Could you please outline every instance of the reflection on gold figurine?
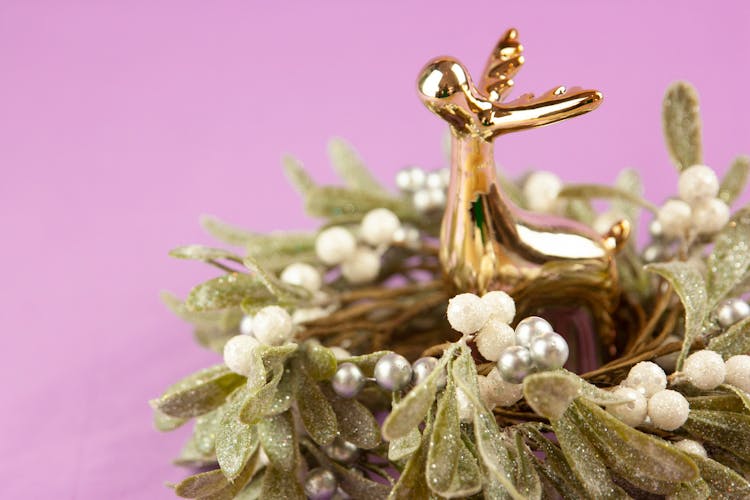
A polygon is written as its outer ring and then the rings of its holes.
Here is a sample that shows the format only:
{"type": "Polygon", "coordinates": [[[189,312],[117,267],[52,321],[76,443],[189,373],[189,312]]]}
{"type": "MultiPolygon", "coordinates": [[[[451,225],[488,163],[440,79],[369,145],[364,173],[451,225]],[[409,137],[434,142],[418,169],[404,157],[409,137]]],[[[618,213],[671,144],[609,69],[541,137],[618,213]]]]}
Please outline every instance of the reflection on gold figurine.
{"type": "Polygon", "coordinates": [[[627,238],[630,229],[627,221],[618,222],[604,235],[597,234],[590,228],[571,220],[526,212],[513,205],[502,192],[496,178],[493,150],[493,140],[503,134],[546,125],[595,110],[603,98],[598,91],[558,87],[538,97],[527,94],[508,102],[502,102],[513,86],[513,78],[524,62],[516,29],[510,29],[493,51],[479,84],[475,85],[464,66],[455,59],[442,57],[429,62],[418,78],[419,95],[427,107],[450,124],[452,135],[451,183],[441,230],[441,261],[445,272],[459,289],[482,293],[491,290],[504,290],[514,296],[521,312],[548,306],[584,305],[591,311],[602,332],[609,332],[609,313],[615,305],[619,294],[614,254],[627,238]]]}

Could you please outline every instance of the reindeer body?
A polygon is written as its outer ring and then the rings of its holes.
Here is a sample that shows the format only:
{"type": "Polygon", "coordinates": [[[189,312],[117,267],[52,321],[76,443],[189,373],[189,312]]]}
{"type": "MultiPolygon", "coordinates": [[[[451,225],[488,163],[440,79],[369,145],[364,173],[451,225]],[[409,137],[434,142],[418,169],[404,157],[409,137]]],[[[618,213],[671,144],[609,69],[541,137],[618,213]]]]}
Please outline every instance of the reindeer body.
{"type": "Polygon", "coordinates": [[[537,98],[528,94],[508,103],[500,102],[513,85],[511,78],[524,62],[516,30],[510,30],[501,40],[489,61],[479,88],[474,85],[468,73],[458,61],[450,58],[438,58],[425,67],[418,81],[420,96],[427,107],[450,124],[452,136],[451,179],[447,204],[441,228],[441,260],[445,273],[459,290],[483,293],[492,290],[504,290],[516,299],[519,315],[551,305],[584,305],[590,310],[605,337],[611,336],[609,313],[617,303],[619,291],[614,254],[628,235],[629,227],[626,221],[619,222],[604,236],[575,221],[525,212],[515,206],[503,195],[496,178],[493,150],[493,139],[503,134],[549,124],[593,110],[601,102],[601,93],[591,90],[557,88],[537,98]]]}

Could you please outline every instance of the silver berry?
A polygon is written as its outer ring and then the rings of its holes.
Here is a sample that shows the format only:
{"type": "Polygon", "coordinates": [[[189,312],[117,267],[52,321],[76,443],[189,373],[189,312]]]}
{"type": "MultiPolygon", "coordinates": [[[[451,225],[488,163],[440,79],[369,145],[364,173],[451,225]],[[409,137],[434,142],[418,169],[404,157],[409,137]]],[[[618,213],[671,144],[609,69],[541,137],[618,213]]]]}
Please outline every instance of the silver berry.
{"type": "Polygon", "coordinates": [[[553,329],[549,322],[542,318],[535,316],[530,316],[520,321],[517,325],[515,330],[516,338],[516,343],[521,346],[529,347],[534,339],[541,334],[553,332],[553,329]]]}
{"type": "Polygon", "coordinates": [[[552,370],[562,368],[569,356],[569,348],[565,339],[561,335],[551,332],[537,336],[531,343],[529,350],[531,358],[536,367],[542,370],[552,370]]]}
{"type": "Polygon", "coordinates": [[[332,459],[338,462],[349,463],[354,462],[359,456],[359,448],[354,444],[338,437],[329,444],[323,447],[324,452],[332,459]]]}
{"type": "Polygon", "coordinates": [[[312,500],[330,500],[336,492],[338,485],[336,478],[332,472],[323,468],[315,468],[308,473],[305,480],[304,489],[308,498],[312,500]]]}
{"type": "Polygon", "coordinates": [[[750,306],[743,300],[736,298],[732,298],[727,300],[726,300],[719,305],[716,312],[717,319],[722,326],[726,328],[750,316],[750,306]]]}
{"type": "Polygon", "coordinates": [[[390,391],[399,391],[403,389],[410,383],[412,376],[412,367],[406,358],[396,353],[389,353],[380,358],[376,364],[374,370],[374,376],[377,383],[383,388],[390,391]]]}
{"type": "Polygon", "coordinates": [[[338,368],[331,381],[334,392],[338,395],[345,398],[353,398],[359,393],[365,384],[366,380],[360,368],[352,363],[342,363],[338,368]]]}
{"type": "MultiPolygon", "coordinates": [[[[412,382],[416,385],[425,380],[435,369],[438,363],[437,359],[433,357],[423,357],[415,361],[412,366],[413,375],[412,382]]],[[[443,389],[447,383],[445,371],[443,371],[438,377],[438,388],[443,389]]]]}
{"type": "Polygon", "coordinates": [[[514,384],[518,384],[522,382],[524,378],[533,371],[533,366],[531,356],[529,350],[525,347],[516,345],[506,348],[501,354],[498,360],[497,365],[498,370],[504,380],[514,384]]]}

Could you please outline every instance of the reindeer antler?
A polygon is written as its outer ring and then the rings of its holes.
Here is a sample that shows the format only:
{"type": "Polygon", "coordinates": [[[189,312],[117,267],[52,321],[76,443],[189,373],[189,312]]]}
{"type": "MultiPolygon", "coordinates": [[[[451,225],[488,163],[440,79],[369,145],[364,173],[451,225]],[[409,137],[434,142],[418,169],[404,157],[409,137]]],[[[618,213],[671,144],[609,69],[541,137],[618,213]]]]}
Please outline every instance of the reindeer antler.
{"type": "Polygon", "coordinates": [[[480,87],[490,101],[501,101],[512,88],[514,84],[513,77],[521,68],[525,60],[522,54],[523,47],[518,40],[518,31],[514,28],[510,28],[498,42],[487,63],[480,82],[480,87]]]}

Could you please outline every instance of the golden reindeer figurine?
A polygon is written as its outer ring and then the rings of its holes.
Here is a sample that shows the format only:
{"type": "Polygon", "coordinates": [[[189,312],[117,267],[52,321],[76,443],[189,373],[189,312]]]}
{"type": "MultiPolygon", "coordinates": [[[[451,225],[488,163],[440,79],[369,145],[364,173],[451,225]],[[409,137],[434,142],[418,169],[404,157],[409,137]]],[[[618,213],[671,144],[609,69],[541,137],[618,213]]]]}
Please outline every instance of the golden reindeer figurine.
{"type": "Polygon", "coordinates": [[[536,98],[530,93],[509,102],[501,102],[513,86],[512,77],[518,72],[524,61],[516,29],[510,29],[493,51],[477,88],[466,70],[456,59],[442,57],[429,62],[418,79],[419,96],[428,108],[449,123],[452,135],[452,159],[450,188],[441,230],[441,262],[446,274],[460,290],[482,293],[491,290],[503,290],[515,297],[520,315],[548,306],[585,306],[591,311],[600,332],[612,342],[609,314],[617,303],[619,292],[614,254],[629,235],[628,221],[618,222],[603,236],[575,221],[525,212],[512,204],[503,194],[497,182],[493,152],[493,139],[503,134],[546,125],[585,113],[597,108],[603,96],[595,90],[556,88],[536,98]]]}

